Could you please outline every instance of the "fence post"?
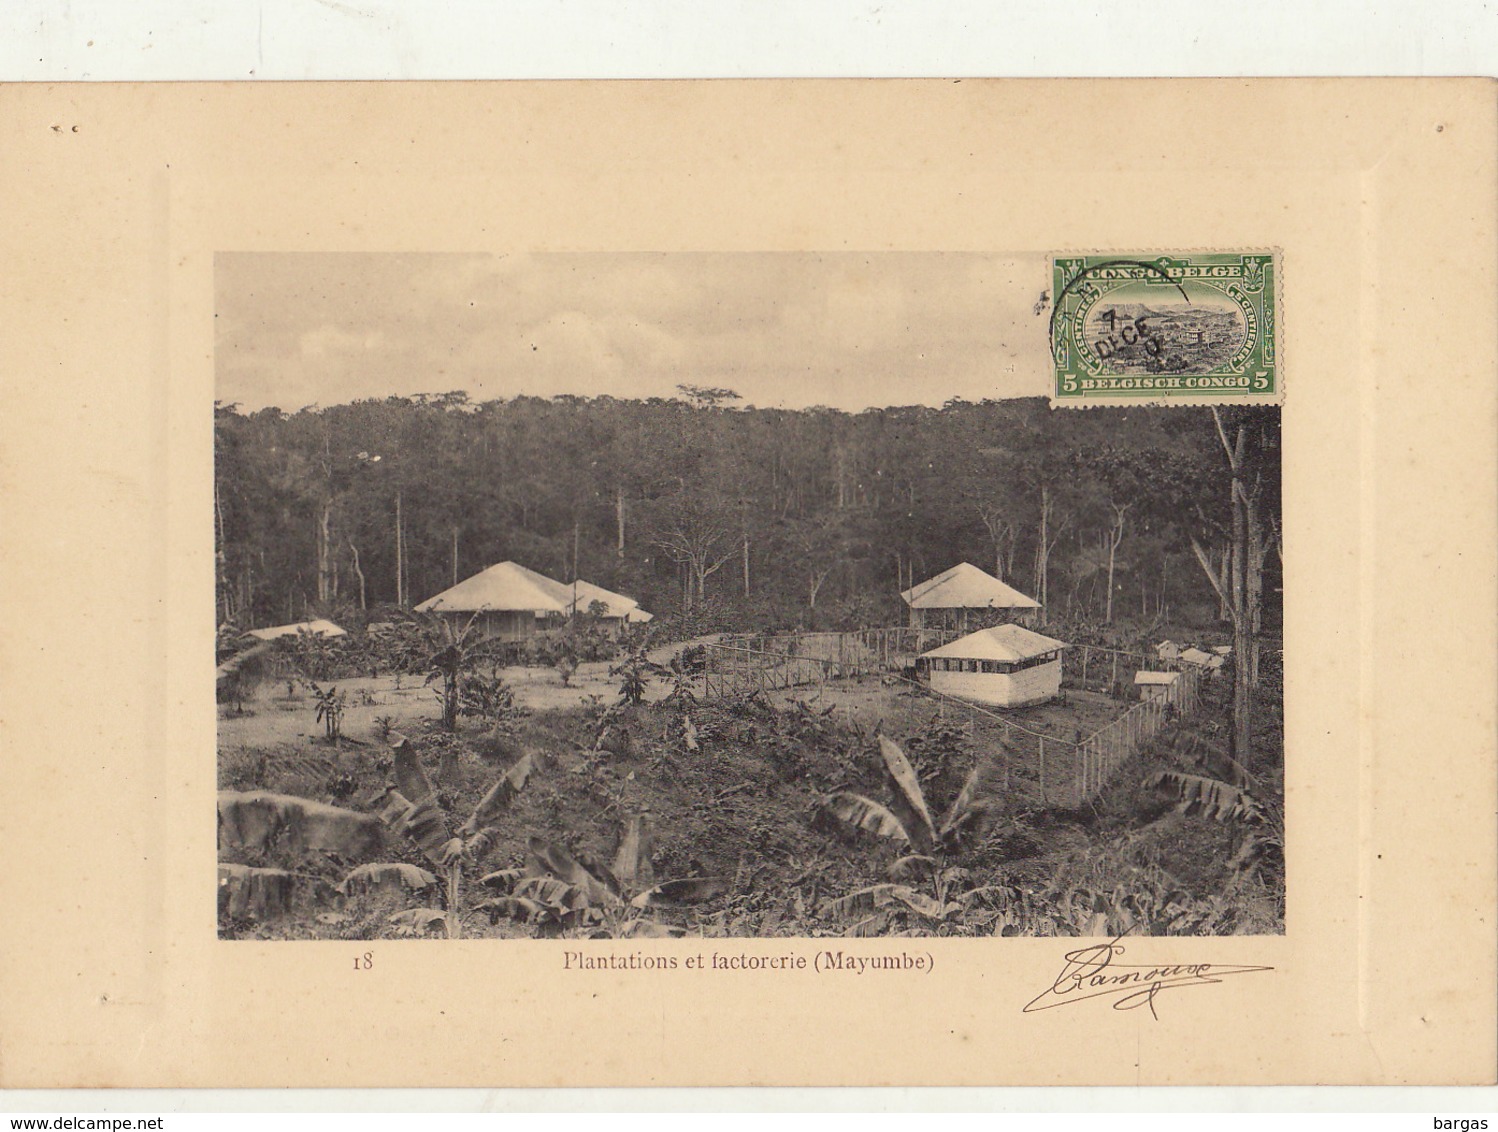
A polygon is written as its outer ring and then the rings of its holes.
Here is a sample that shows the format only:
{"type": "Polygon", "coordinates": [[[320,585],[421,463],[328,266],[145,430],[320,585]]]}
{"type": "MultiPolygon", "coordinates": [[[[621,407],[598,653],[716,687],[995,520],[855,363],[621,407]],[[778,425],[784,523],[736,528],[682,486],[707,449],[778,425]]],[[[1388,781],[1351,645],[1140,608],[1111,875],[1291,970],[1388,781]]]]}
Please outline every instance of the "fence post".
{"type": "Polygon", "coordinates": [[[1045,749],[1044,738],[1040,737],[1038,746],[1039,752],[1039,783],[1040,799],[1043,806],[1046,802],[1045,761],[1045,749]]]}

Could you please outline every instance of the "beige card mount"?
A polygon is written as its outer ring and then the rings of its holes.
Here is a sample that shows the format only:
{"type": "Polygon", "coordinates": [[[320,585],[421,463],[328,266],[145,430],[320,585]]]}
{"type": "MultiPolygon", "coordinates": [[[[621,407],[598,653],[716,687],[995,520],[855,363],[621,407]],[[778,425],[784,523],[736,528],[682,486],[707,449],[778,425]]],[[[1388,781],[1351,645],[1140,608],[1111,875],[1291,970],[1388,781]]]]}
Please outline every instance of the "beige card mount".
{"type": "MultiPolygon", "coordinates": [[[[1491,82],[1231,80],[13,86],[0,90],[5,136],[4,670],[0,1086],[27,1087],[740,1085],[1474,1084],[1494,1081],[1495,109],[1491,82]],[[443,680],[339,669],[267,681],[244,706],[214,693],[216,632],[312,622],[331,609],[424,604],[507,560],[524,569],[490,577],[532,604],[433,605],[431,626],[482,615],[509,648],[501,674],[529,712],[509,735],[469,680],[456,734],[493,738],[487,755],[441,736],[443,680]],[[1198,404],[1054,410],[1056,260],[1114,253],[1212,280],[1089,295],[1071,340],[1115,393],[1194,380],[1198,404]],[[529,638],[586,626],[610,640],[784,584],[783,613],[696,634],[703,653],[631,672],[628,652],[583,656],[566,681],[529,638]],[[1234,698],[1247,642],[1282,704],[1278,753],[1234,779],[1234,698]],[[1244,850],[1248,817],[1283,861],[1254,911],[1206,888],[1159,831],[1184,838],[1214,877],[1244,850]],[[294,429],[391,396],[451,429],[392,449],[396,431],[311,443],[294,429]],[[701,511],[673,461],[691,445],[738,493],[701,511]],[[1205,619],[1140,653],[1084,625],[1167,626],[1193,600],[1205,619]],[[750,525],[801,458],[831,469],[812,501],[781,495],[774,528],[750,525]],[[563,498],[566,522],[537,519],[545,494],[582,466],[630,471],[563,498]],[[1225,485],[1212,514],[1141,523],[1204,480],[1225,485]],[[1049,527],[1025,509],[1008,559],[999,502],[1036,500],[1069,494],[1049,527]],[[1283,375],[1268,406],[1215,401],[1208,376],[1264,382],[1283,375]],[[425,486],[376,478],[448,458],[492,462],[425,486]],[[962,775],[978,765],[993,821],[968,841],[962,775]],[[1143,845],[1154,910],[1107,871],[1143,845]],[[342,500],[322,524],[298,483],[335,481],[342,500]],[[1013,460],[1023,441],[1034,455],[984,479],[971,462],[1013,460]],[[1280,624],[1237,633],[1256,599],[1280,624]],[[1222,726],[1181,743],[1208,703],[1222,726]],[[672,540],[718,523],[710,551],[672,540]],[[611,439],[572,425],[613,412],[611,439]],[[251,543],[234,532],[246,513],[267,524],[251,543]],[[1030,486],[961,497],[954,484],[1030,486]],[[658,704],[683,676],[693,699],[658,704]]],[[[347,649],[312,626],[268,656],[347,649]]]]}

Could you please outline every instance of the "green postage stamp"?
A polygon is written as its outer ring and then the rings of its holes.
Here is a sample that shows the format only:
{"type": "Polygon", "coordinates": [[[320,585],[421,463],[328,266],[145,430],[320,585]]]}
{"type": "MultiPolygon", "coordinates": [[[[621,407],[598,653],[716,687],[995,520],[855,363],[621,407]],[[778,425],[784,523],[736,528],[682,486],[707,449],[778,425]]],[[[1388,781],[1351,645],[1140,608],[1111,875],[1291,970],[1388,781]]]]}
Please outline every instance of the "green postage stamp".
{"type": "Polygon", "coordinates": [[[1277,257],[1272,251],[1063,255],[1052,258],[1050,345],[1054,364],[1053,405],[1114,404],[1143,401],[1204,404],[1281,402],[1283,389],[1278,367],[1277,257]]]}

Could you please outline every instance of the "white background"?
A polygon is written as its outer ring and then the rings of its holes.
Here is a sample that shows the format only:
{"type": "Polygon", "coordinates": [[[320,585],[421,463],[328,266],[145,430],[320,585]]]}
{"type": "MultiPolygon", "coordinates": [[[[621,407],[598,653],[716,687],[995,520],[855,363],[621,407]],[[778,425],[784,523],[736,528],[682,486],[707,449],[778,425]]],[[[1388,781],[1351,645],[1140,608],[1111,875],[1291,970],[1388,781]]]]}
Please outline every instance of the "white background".
{"type": "Polygon", "coordinates": [[[1158,0],[1125,4],[1114,0],[861,0],[804,0],[776,5],[763,0],[201,0],[6,0],[0,7],[0,77],[9,80],[215,80],[734,77],[1001,76],[1492,75],[1498,55],[1498,6],[1491,0],[1158,0]]]}

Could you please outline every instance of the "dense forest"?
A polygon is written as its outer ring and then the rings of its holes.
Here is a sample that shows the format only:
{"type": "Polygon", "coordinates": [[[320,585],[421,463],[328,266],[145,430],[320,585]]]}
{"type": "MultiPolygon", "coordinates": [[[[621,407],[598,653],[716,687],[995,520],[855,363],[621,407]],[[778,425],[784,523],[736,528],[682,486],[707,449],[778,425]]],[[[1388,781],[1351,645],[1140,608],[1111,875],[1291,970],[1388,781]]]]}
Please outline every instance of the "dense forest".
{"type": "Polygon", "coordinates": [[[1262,631],[1273,634],[1278,625],[1279,414],[1269,409],[1144,409],[1052,411],[1041,398],[845,411],[746,408],[730,390],[684,386],[674,399],[536,398],[473,402],[464,393],[371,400],[290,412],[215,406],[218,620],[244,629],[322,615],[356,626],[386,606],[415,604],[489,565],[509,558],[561,580],[576,575],[637,598],[675,630],[855,627],[901,622],[900,590],[966,559],[1042,601],[1049,620],[1111,628],[1120,637],[1172,624],[1211,626],[1229,613],[1206,570],[1231,594],[1231,548],[1244,511],[1232,505],[1236,449],[1239,491],[1251,492],[1248,580],[1262,588],[1262,631]]]}

